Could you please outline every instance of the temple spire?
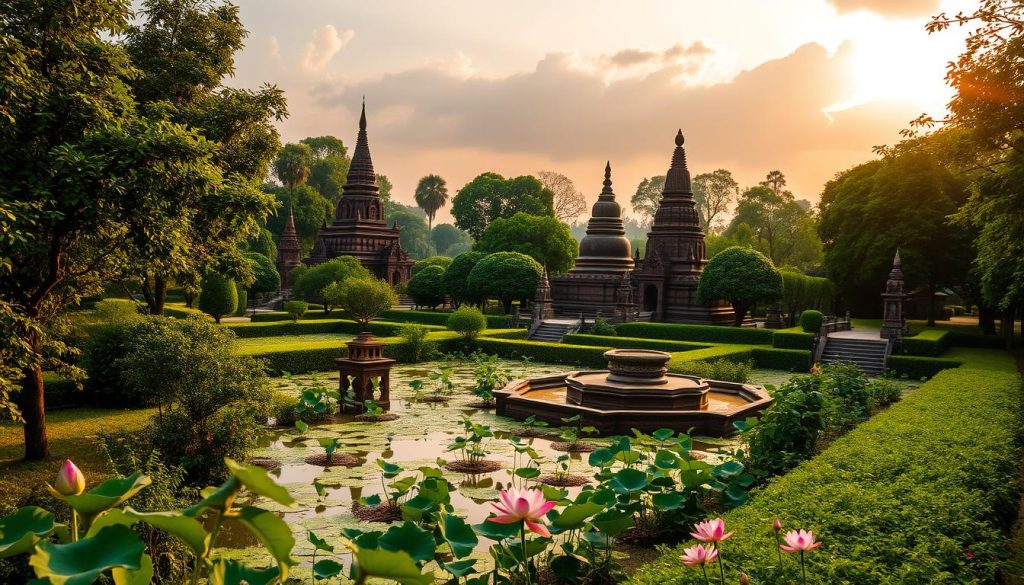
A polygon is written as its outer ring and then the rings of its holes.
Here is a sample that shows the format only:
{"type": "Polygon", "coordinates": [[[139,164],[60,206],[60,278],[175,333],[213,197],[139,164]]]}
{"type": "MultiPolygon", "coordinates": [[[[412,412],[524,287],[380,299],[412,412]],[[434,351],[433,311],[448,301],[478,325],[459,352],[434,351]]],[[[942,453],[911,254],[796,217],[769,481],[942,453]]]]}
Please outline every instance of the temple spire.
{"type": "Polygon", "coordinates": [[[692,189],[690,177],[690,173],[688,169],[685,150],[683,147],[685,140],[680,128],[675,137],[675,146],[669,171],[666,176],[666,181],[663,194],[668,195],[682,195],[686,198],[692,200],[692,189]]]}
{"type": "Polygon", "coordinates": [[[378,197],[378,188],[372,160],[368,144],[365,98],[361,110],[357,140],[343,192],[343,197],[356,198],[378,197]]]}

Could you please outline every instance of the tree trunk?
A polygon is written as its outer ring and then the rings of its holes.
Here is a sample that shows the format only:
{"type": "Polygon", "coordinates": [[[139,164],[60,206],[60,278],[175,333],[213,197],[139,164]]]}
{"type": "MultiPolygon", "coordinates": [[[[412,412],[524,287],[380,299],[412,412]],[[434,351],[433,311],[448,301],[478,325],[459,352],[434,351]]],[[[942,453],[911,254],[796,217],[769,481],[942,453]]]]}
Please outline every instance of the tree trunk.
{"type": "Polygon", "coordinates": [[[979,325],[984,335],[996,335],[997,332],[995,322],[995,310],[987,306],[982,305],[978,305],[979,325]]]}
{"type": "Polygon", "coordinates": [[[934,328],[936,319],[935,316],[935,296],[936,288],[934,283],[929,283],[928,292],[929,290],[928,313],[928,318],[927,325],[934,328]]]}
{"type": "Polygon", "coordinates": [[[184,294],[185,303],[187,308],[191,309],[194,308],[195,295],[193,293],[186,291],[184,294]]]}
{"type": "Polygon", "coordinates": [[[1015,310],[1012,308],[1002,311],[1000,332],[1004,339],[1005,343],[1005,349],[1010,350],[1013,348],[1014,332],[1015,310]]]}
{"type": "Polygon", "coordinates": [[[167,284],[165,279],[156,273],[153,278],[151,285],[148,273],[144,278],[141,288],[142,293],[146,302],[148,311],[152,315],[161,315],[163,314],[166,297],[167,284]]]}
{"type": "MultiPolygon", "coordinates": [[[[22,388],[19,394],[19,404],[24,420],[24,439],[25,447],[24,458],[29,461],[46,459],[50,455],[46,426],[44,396],[43,375],[41,366],[37,364],[25,369],[22,384],[22,388]]],[[[32,329],[28,334],[29,347],[35,356],[40,356],[42,352],[42,341],[39,333],[32,329]]]]}
{"type": "Polygon", "coordinates": [[[744,319],[749,309],[749,305],[738,305],[733,303],[734,312],[735,316],[734,326],[738,327],[742,325],[744,319]]]}
{"type": "Polygon", "coordinates": [[[504,300],[505,299],[501,300],[503,308],[504,314],[508,315],[512,313],[511,312],[512,299],[504,300]]]}

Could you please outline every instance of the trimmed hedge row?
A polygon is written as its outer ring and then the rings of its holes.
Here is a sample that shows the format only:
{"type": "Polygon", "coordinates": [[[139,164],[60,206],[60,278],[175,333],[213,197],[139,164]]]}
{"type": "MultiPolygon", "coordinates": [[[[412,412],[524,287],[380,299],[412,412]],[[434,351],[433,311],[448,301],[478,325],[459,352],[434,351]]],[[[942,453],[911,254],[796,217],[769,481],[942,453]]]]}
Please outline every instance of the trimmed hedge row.
{"type": "Polygon", "coordinates": [[[200,316],[209,319],[213,318],[198,309],[191,309],[182,305],[180,306],[165,304],[164,309],[164,315],[170,317],[182,319],[194,316],[200,316]]]}
{"type": "MultiPolygon", "coordinates": [[[[328,371],[337,369],[333,359],[347,355],[347,347],[341,342],[333,341],[296,342],[293,346],[288,346],[267,350],[246,351],[246,354],[265,360],[269,375],[276,376],[286,371],[295,374],[317,371],[328,371]]],[[[404,337],[381,337],[377,339],[385,343],[384,355],[402,362],[408,362],[410,351],[404,337]]],[[[436,343],[439,351],[447,352],[457,350],[461,341],[456,333],[449,332],[434,332],[427,335],[427,341],[436,343]]]]}
{"type": "Polygon", "coordinates": [[[634,322],[615,325],[618,332],[621,336],[650,339],[659,339],[736,344],[771,345],[774,333],[772,330],[752,328],[677,324],[667,323],[634,322]]]}
{"type": "Polygon", "coordinates": [[[812,350],[814,346],[814,334],[800,331],[788,331],[776,330],[773,335],[772,344],[773,348],[785,349],[812,350]]]}
{"type": "Polygon", "coordinates": [[[753,360],[752,346],[746,345],[718,345],[709,348],[676,353],[667,365],[668,371],[678,373],[688,373],[689,369],[685,364],[699,361],[710,362],[721,360],[728,360],[738,362],[753,360]]]}
{"type": "MultiPolygon", "coordinates": [[[[806,556],[808,582],[874,584],[932,583],[995,583],[1010,548],[1007,533],[1016,513],[1020,443],[1017,418],[1021,408],[1021,380],[1018,374],[963,368],[941,373],[896,404],[858,426],[813,459],[769,483],[750,503],[724,515],[727,529],[736,533],[724,546],[727,582],[736,583],[742,570],[756,583],[799,582],[799,562],[792,556],[785,559],[783,580],[774,564],[775,537],[770,528],[773,518],[780,518],[785,529],[810,529],[825,544],[806,556]],[[964,400],[964,388],[971,388],[971,400],[964,400]]],[[[629,579],[628,585],[704,584],[700,570],[683,568],[677,558],[687,543],[665,551],[657,561],[642,567],[629,579]]]]}
{"type": "MultiPolygon", "coordinates": [[[[361,332],[361,327],[355,321],[339,319],[319,319],[317,320],[304,320],[297,322],[285,321],[242,323],[228,323],[223,326],[233,331],[239,338],[274,337],[284,335],[302,335],[332,333],[346,333],[355,335],[361,332]]],[[[384,321],[372,321],[369,325],[370,331],[375,335],[388,337],[396,335],[398,331],[404,324],[384,321]]],[[[424,325],[432,331],[443,331],[443,327],[424,325]]]]}
{"type": "Polygon", "coordinates": [[[807,349],[785,349],[756,347],[751,347],[751,353],[757,367],[764,368],[797,372],[809,372],[812,364],[812,352],[807,349]]]}
{"type": "MultiPolygon", "coordinates": [[[[292,317],[287,313],[282,311],[275,311],[273,312],[257,312],[250,320],[255,323],[260,322],[292,321],[292,317]]],[[[302,320],[318,320],[338,318],[345,312],[335,309],[329,314],[320,308],[319,310],[307,310],[303,315],[302,320]]]]}
{"type": "Polygon", "coordinates": [[[519,328],[517,329],[488,329],[481,333],[481,336],[492,338],[505,339],[526,340],[528,335],[528,329],[519,328]]]}
{"type": "Polygon", "coordinates": [[[890,355],[886,364],[886,368],[898,375],[905,375],[911,378],[930,378],[944,370],[958,368],[963,362],[954,359],[917,356],[890,355]]]}
{"type": "Polygon", "coordinates": [[[563,337],[563,342],[578,345],[598,346],[618,348],[628,348],[649,349],[670,352],[678,352],[709,348],[711,345],[690,342],[613,336],[605,336],[589,334],[570,334],[563,337]]]}
{"type": "MultiPolygon", "coordinates": [[[[398,310],[393,309],[381,313],[381,317],[388,320],[398,322],[409,322],[433,325],[445,326],[451,313],[450,311],[436,311],[398,310]]],[[[508,327],[509,316],[503,315],[485,315],[487,322],[487,328],[502,329],[508,327]]]]}
{"type": "Polygon", "coordinates": [[[910,355],[936,357],[942,355],[950,345],[951,337],[949,330],[937,329],[926,329],[911,337],[903,337],[901,348],[902,353],[910,355]]]}
{"type": "Polygon", "coordinates": [[[514,359],[526,357],[550,363],[564,364],[592,368],[606,368],[607,362],[602,353],[613,348],[606,346],[592,346],[495,338],[490,336],[478,338],[475,343],[476,347],[486,353],[514,359]]]}

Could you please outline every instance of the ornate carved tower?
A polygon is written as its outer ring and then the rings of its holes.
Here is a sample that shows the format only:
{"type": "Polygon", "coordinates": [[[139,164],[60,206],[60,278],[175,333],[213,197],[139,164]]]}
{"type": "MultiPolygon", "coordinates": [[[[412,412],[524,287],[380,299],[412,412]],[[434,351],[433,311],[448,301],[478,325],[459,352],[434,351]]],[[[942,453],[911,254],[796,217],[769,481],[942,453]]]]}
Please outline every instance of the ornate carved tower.
{"type": "Polygon", "coordinates": [[[353,256],[374,275],[393,284],[404,282],[410,278],[412,262],[401,246],[398,225],[388,226],[376,183],[376,178],[368,144],[365,102],[360,117],[358,136],[342,197],[337,204],[333,224],[322,228],[308,262],[314,264],[344,255],[353,256]]]}
{"type": "Polygon", "coordinates": [[[706,306],[697,301],[697,287],[700,276],[706,263],[704,235],[700,227],[687,166],[683,135],[680,129],[675,138],[676,144],[659,206],[649,233],[644,258],[633,275],[638,292],[637,299],[643,311],[652,313],[652,320],[681,323],[728,325],[734,322],[732,306],[723,301],[706,306]]]}
{"type": "Polygon", "coordinates": [[[887,283],[885,291],[882,293],[884,317],[880,335],[883,338],[900,340],[908,332],[902,306],[906,296],[903,290],[904,283],[899,250],[897,249],[887,283]]]}
{"type": "Polygon", "coordinates": [[[288,218],[283,232],[278,244],[277,269],[280,275],[280,290],[290,290],[292,282],[292,270],[301,264],[301,256],[300,247],[297,236],[292,208],[289,206],[288,218]]]}

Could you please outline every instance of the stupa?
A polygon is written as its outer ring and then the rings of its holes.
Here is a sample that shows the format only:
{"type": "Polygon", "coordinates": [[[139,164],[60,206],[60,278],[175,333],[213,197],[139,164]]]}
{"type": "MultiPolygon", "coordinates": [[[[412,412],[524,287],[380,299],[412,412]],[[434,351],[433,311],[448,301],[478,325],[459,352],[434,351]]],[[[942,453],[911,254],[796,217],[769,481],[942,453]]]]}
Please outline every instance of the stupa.
{"type": "Polygon", "coordinates": [[[734,321],[734,311],[726,301],[719,301],[709,305],[701,304],[697,298],[698,281],[707,262],[704,238],[700,225],[687,166],[683,135],[680,129],[675,138],[675,147],[670,167],[667,173],[661,200],[648,236],[644,258],[635,269],[633,279],[640,311],[651,313],[650,321],[716,325],[731,325],[734,321]]]}
{"type": "Polygon", "coordinates": [[[381,200],[368,144],[365,102],[362,108],[356,145],[341,198],[337,204],[333,223],[321,229],[311,254],[306,260],[306,264],[316,264],[344,255],[353,256],[374,275],[393,284],[405,282],[411,277],[412,261],[400,244],[400,233],[397,224],[388,226],[381,200]]]}
{"type": "Polygon", "coordinates": [[[292,282],[292,271],[301,264],[301,253],[292,209],[289,205],[288,216],[284,230],[278,244],[277,269],[280,276],[280,290],[290,290],[292,282]]]}
{"type": "Polygon", "coordinates": [[[621,307],[621,299],[617,292],[623,280],[634,268],[630,241],[626,238],[622,218],[622,208],[616,201],[612,186],[610,161],[606,166],[602,191],[593,207],[585,236],[580,243],[578,256],[574,267],[568,274],[555,276],[550,279],[551,292],[555,314],[577,316],[581,314],[592,320],[599,312],[609,320],[616,319],[621,307]]]}
{"type": "Polygon", "coordinates": [[[899,251],[897,249],[884,293],[882,293],[884,317],[880,333],[881,338],[900,340],[907,333],[908,329],[903,310],[903,303],[906,297],[904,290],[904,277],[902,271],[899,251]]]}

